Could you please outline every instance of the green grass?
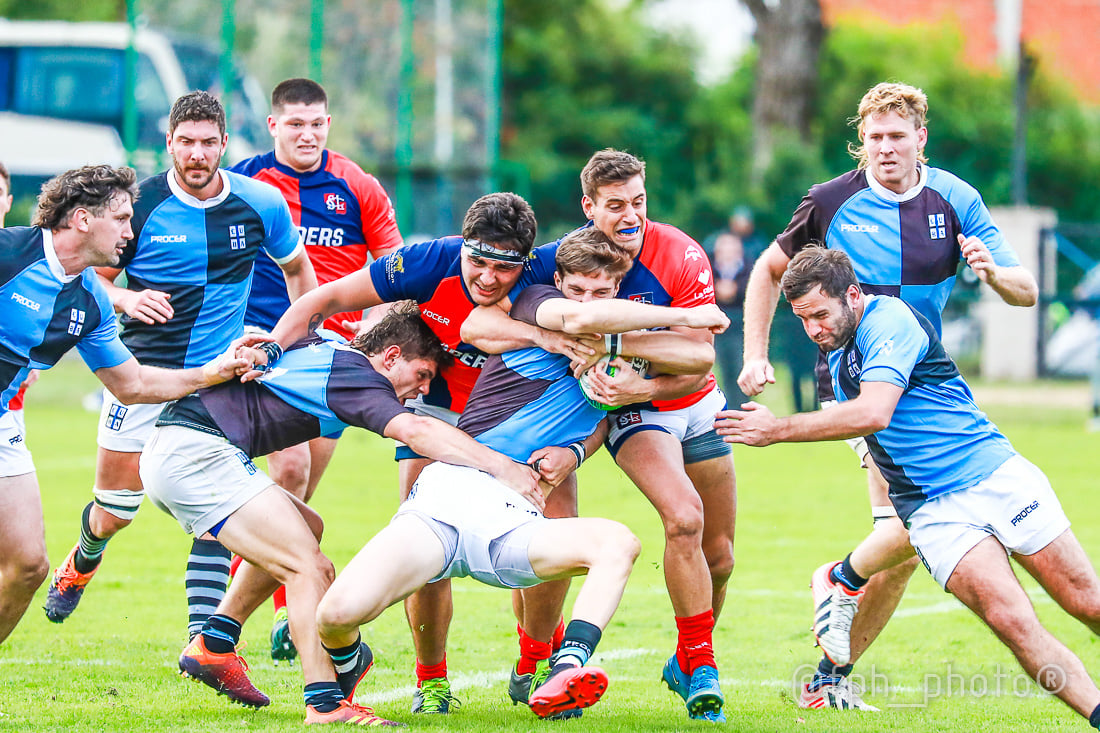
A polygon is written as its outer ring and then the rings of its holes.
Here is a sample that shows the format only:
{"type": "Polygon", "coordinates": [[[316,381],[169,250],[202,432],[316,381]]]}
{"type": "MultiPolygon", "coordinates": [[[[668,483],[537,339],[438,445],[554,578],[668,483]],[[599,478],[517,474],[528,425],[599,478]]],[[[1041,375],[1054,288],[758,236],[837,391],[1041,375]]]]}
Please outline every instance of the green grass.
{"type": "MultiPolygon", "coordinates": [[[[1083,731],[1086,722],[1024,679],[1011,656],[980,623],[918,570],[898,615],[857,667],[874,691],[867,699],[885,709],[879,715],[799,710],[792,701],[791,681],[801,666],[817,663],[810,635],[809,575],[819,563],[843,556],[868,530],[864,479],[849,450],[837,443],[735,449],[739,483],[737,567],[714,639],[727,701],[728,728],[747,731],[983,731],[1083,731]],[[952,691],[926,701],[939,678],[952,691]]],[[[244,629],[253,681],[274,699],[270,708],[248,711],[177,675],[176,658],[185,641],[184,563],[190,540],[172,519],[147,503],[135,523],[110,543],[103,566],[74,616],[62,625],[48,624],[41,610],[44,587],[20,625],[0,649],[0,731],[176,731],[299,730],[303,715],[299,667],[273,666],[268,655],[269,610],[265,607],[244,629]]],[[[608,670],[612,684],[604,700],[569,728],[595,731],[702,730],[709,724],[688,722],[682,704],[658,682],[661,666],[674,647],[674,624],[661,573],[662,533],[655,512],[602,452],[585,465],[580,476],[582,513],[619,518],[641,538],[644,546],[620,609],[604,635],[596,660],[608,670]]],[[[394,607],[363,631],[376,656],[375,667],[359,690],[381,714],[422,728],[544,730],[551,726],[509,703],[504,689],[516,648],[509,593],[464,580],[455,582],[455,615],[447,658],[463,707],[454,715],[436,718],[413,717],[408,711],[413,681],[413,652],[402,610],[394,607]]],[[[76,539],[80,510],[91,496],[96,415],[80,410],[80,398],[97,384],[81,364],[67,363],[48,373],[31,391],[27,410],[28,440],[38,465],[51,561],[60,561],[76,539]]],[[[313,503],[328,521],[323,546],[339,570],[396,509],[397,479],[389,442],[360,431],[348,431],[313,503]]],[[[1087,551],[1100,554],[1100,528],[1094,524],[1095,436],[1082,432],[1086,409],[1049,409],[1037,398],[1030,407],[990,407],[990,413],[1018,448],[1047,471],[1087,551]]],[[[1026,581],[1042,620],[1096,672],[1100,643],[1026,581]]]]}

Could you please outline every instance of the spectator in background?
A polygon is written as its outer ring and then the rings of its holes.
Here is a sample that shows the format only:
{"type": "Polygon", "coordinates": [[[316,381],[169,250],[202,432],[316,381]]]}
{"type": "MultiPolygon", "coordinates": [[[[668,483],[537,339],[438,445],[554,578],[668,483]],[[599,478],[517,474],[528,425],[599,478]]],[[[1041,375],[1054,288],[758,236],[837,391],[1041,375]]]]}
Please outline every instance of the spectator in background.
{"type": "Polygon", "coordinates": [[[710,254],[714,279],[716,303],[730,320],[730,327],[724,332],[715,336],[716,361],[720,371],[722,389],[726,393],[728,404],[739,405],[746,400],[736,381],[743,365],[743,306],[745,289],[752,267],[752,261],[745,252],[741,238],[729,232],[721,232],[716,237],[710,254]]]}
{"type": "Polygon", "coordinates": [[[713,232],[703,240],[702,246],[707,255],[713,259],[716,244],[719,237],[725,234],[732,234],[741,240],[742,246],[749,263],[754,262],[767,247],[769,242],[755,231],[754,219],[752,210],[747,205],[737,205],[730,213],[726,226],[713,232]]]}
{"type": "Polygon", "coordinates": [[[6,215],[10,212],[13,202],[13,197],[11,191],[11,180],[10,175],[6,167],[0,161],[0,228],[4,227],[4,220],[6,215]]]}

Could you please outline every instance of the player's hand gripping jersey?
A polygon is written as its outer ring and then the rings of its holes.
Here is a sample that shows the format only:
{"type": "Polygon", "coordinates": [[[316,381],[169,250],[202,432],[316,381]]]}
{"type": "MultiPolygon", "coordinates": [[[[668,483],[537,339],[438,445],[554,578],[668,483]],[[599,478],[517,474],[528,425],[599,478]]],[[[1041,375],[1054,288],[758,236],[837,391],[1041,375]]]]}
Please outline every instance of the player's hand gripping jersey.
{"type": "MultiPolygon", "coordinates": [[[[455,359],[452,365],[442,370],[432,382],[424,401],[428,404],[459,412],[463,411],[470,394],[488,357],[486,353],[462,341],[460,335],[461,325],[476,306],[469,294],[462,277],[460,257],[463,240],[459,235],[423,243],[408,245],[371,264],[369,269],[376,292],[385,303],[408,299],[417,301],[422,317],[455,359]]],[[[525,266],[523,275],[510,293],[511,299],[532,281],[533,271],[525,266]]],[[[550,279],[540,282],[553,282],[551,273],[550,279]]]]}

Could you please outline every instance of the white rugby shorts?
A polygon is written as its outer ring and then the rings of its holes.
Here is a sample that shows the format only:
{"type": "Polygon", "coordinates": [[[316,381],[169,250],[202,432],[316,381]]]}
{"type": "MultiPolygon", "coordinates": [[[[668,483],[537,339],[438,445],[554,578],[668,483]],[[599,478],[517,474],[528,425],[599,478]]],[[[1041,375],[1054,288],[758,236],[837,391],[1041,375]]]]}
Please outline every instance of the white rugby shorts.
{"type": "Polygon", "coordinates": [[[152,431],[165,403],[125,405],[106,389],[104,390],[97,436],[97,445],[105,449],[119,452],[140,453],[152,431]]]}
{"type": "Polygon", "coordinates": [[[1007,460],[985,480],[971,487],[941,495],[925,503],[909,516],[910,541],[933,577],[944,588],[961,559],[981,541],[990,536],[995,537],[1010,554],[1030,555],[1042,549],[1071,527],[1058,499],[1042,471],[1021,456],[1015,455],[1007,460]]]}
{"type": "Polygon", "coordinates": [[[223,437],[182,426],[162,426],[154,429],[140,459],[140,475],[147,495],[158,508],[172,515],[188,533],[200,537],[274,483],[246,454],[223,437]]]}
{"type": "Polygon", "coordinates": [[[0,477],[8,477],[21,475],[34,472],[35,468],[31,454],[25,443],[25,430],[23,410],[9,410],[0,417],[0,477]]]}
{"type": "Polygon", "coordinates": [[[531,535],[549,521],[533,504],[489,474],[476,469],[436,462],[425,467],[395,516],[410,514],[424,521],[444,545],[444,568],[430,583],[445,578],[469,576],[494,587],[515,588],[529,587],[541,582],[532,569],[528,554],[531,535]]]}

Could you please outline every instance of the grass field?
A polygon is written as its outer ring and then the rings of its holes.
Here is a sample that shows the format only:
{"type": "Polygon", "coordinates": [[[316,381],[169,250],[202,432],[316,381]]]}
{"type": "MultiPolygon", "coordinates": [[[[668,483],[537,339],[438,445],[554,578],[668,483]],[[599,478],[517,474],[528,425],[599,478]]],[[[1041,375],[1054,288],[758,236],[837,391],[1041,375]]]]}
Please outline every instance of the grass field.
{"type": "MultiPolygon", "coordinates": [[[[793,680],[817,662],[810,635],[809,576],[816,566],[849,550],[869,528],[863,476],[843,444],[818,444],[735,449],[740,495],[736,569],[715,637],[730,729],[745,731],[1085,731],[1087,723],[1025,679],[1010,655],[981,624],[919,569],[894,621],[856,668],[880,714],[798,710],[792,699],[793,680]]],[[[267,642],[270,614],[265,608],[244,628],[252,679],[274,702],[262,711],[245,710],[177,675],[176,658],[185,641],[184,563],[190,540],[169,517],[147,503],[134,525],[111,542],[100,571],[75,615],[62,625],[49,624],[41,611],[43,587],[24,620],[0,650],[0,731],[191,731],[298,730],[303,718],[299,669],[271,664],[267,642]]],[[[687,721],[683,705],[658,682],[661,665],[674,648],[674,625],[661,574],[662,535],[656,514],[603,453],[584,465],[580,477],[582,514],[616,517],[634,530],[644,544],[620,610],[606,631],[595,659],[612,677],[608,694],[580,722],[556,724],[591,731],[699,730],[710,724],[687,721]]],[[[377,659],[373,671],[360,687],[360,697],[383,715],[419,728],[545,730],[554,726],[509,703],[505,689],[516,646],[508,593],[464,580],[455,582],[455,611],[448,656],[452,682],[464,705],[450,717],[414,717],[408,712],[413,686],[411,642],[402,611],[393,607],[363,632],[377,659]]],[[[28,440],[39,470],[51,562],[61,560],[77,537],[79,512],[91,495],[96,415],[81,410],[79,400],[97,384],[81,365],[69,362],[44,375],[30,393],[27,410],[28,440]]],[[[1054,385],[1035,390],[996,389],[988,411],[1021,452],[1046,470],[1088,553],[1100,557],[1100,529],[1094,520],[1097,436],[1084,433],[1085,407],[1079,387],[1054,385]]],[[[389,517],[396,507],[396,469],[389,443],[360,431],[348,431],[313,503],[328,520],[323,547],[339,569],[389,517]]],[[[1027,585],[1042,620],[1096,672],[1100,670],[1100,641],[1062,613],[1028,578],[1027,585]]]]}

